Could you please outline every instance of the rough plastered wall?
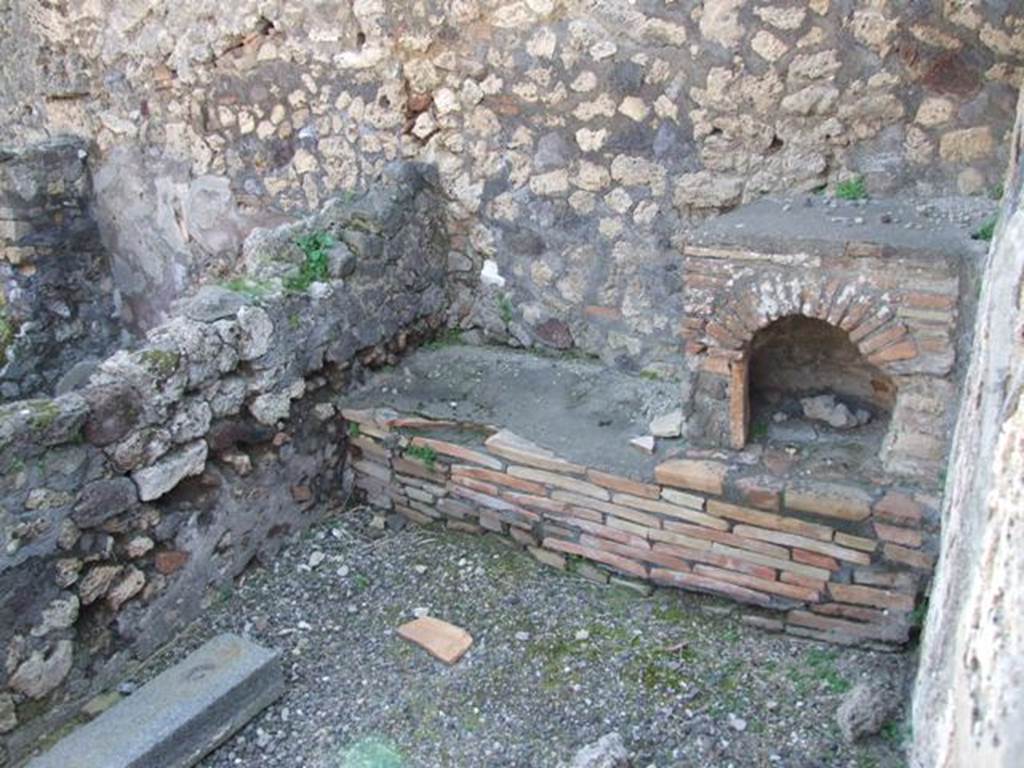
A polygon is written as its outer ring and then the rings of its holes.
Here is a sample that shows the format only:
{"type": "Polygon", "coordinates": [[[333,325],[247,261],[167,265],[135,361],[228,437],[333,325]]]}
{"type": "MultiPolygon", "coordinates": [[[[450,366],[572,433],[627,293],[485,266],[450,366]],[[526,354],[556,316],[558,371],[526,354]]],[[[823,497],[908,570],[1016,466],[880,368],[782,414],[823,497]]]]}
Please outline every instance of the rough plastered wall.
{"type": "Polygon", "coordinates": [[[96,140],[100,157],[94,172],[100,225],[110,249],[126,321],[148,327],[197,275],[226,271],[249,227],[316,208],[338,190],[368,185],[385,162],[402,155],[437,164],[456,236],[449,266],[467,285],[452,319],[518,341],[577,346],[632,367],[673,367],[679,359],[673,326],[680,309],[678,253],[668,245],[686,217],[773,191],[811,188],[863,173],[872,192],[980,193],[999,182],[1024,56],[1024,14],[1015,0],[904,2],[889,0],[679,0],[357,0],[351,3],[134,0],[0,0],[5,34],[0,44],[0,137],[24,141],[67,131],[96,140]],[[497,263],[507,297],[477,296],[477,276],[485,258],[497,263]]]}
{"type": "Polygon", "coordinates": [[[913,765],[922,768],[953,768],[960,765],[1005,768],[1021,765],[1024,743],[1024,625],[1024,320],[1024,99],[1019,110],[1000,228],[991,250],[981,300],[974,350],[952,454],[943,524],[943,543],[924,636],[914,702],[914,736],[913,765]]]}

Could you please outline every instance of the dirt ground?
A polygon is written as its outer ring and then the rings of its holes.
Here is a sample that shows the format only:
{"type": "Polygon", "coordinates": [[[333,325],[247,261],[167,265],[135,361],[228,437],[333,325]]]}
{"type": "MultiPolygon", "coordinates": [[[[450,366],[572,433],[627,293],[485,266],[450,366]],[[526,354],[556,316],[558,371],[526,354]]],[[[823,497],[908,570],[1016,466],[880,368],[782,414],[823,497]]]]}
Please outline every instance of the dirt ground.
{"type": "Polygon", "coordinates": [[[281,652],[288,692],[201,764],[206,768],[237,766],[332,768],[546,767],[565,765],[579,747],[618,730],[638,767],[744,766],[893,768],[904,765],[900,743],[907,737],[901,719],[888,723],[881,735],[854,746],[843,743],[834,716],[843,693],[859,680],[878,675],[906,677],[909,656],[840,648],[762,632],[740,624],[734,607],[714,599],[661,589],[648,596],[629,587],[596,584],[580,574],[554,571],[500,540],[420,527],[385,533],[368,528],[365,510],[344,511],[290,544],[269,568],[252,568],[233,589],[213,596],[211,609],[140,674],[138,683],[219,632],[238,632],[281,652]],[[396,635],[398,625],[426,611],[469,630],[476,642],[458,664],[448,668],[396,635]]]}

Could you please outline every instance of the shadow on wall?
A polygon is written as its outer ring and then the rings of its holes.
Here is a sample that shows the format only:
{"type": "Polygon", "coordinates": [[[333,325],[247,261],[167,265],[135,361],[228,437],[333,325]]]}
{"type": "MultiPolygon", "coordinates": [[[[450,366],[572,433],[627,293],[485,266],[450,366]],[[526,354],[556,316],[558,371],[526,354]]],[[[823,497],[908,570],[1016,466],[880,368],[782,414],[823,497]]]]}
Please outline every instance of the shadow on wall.
{"type": "Polygon", "coordinates": [[[86,144],[80,139],[62,138],[18,150],[0,148],[0,352],[0,400],[15,399],[72,387],[118,344],[120,332],[109,261],[91,211],[92,189],[86,144]]]}

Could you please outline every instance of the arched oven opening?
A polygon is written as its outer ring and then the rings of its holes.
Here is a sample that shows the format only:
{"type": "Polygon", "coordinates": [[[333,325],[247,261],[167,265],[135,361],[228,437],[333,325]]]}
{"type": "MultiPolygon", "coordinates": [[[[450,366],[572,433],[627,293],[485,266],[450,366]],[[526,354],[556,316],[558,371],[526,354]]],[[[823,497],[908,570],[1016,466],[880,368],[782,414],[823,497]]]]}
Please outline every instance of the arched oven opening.
{"type": "Polygon", "coordinates": [[[866,360],[846,332],[820,319],[792,315],[781,318],[758,331],[750,342],[747,358],[749,418],[748,441],[762,441],[825,447],[848,447],[877,457],[889,426],[896,398],[896,386],[891,377],[866,360]]]}

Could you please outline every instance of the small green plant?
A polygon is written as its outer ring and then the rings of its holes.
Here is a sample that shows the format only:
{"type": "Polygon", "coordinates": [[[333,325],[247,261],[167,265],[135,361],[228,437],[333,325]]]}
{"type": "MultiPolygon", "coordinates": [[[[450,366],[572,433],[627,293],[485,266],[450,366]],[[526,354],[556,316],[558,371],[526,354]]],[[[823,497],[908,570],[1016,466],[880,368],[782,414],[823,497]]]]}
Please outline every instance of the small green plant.
{"type": "Polygon", "coordinates": [[[232,597],[234,593],[234,583],[227,581],[219,586],[216,590],[212,603],[215,605],[221,605],[229,601],[232,597]]]}
{"type": "Polygon", "coordinates": [[[972,239],[978,240],[986,242],[990,242],[993,238],[998,221],[998,216],[993,214],[971,235],[972,239]]]}
{"type": "Polygon", "coordinates": [[[909,741],[912,734],[910,723],[897,720],[890,720],[881,727],[880,735],[893,746],[898,748],[909,741]]]}
{"type": "Polygon", "coordinates": [[[836,184],[835,198],[852,201],[866,199],[868,195],[865,180],[861,175],[836,184]]]}
{"type": "Polygon", "coordinates": [[[357,592],[362,592],[369,588],[371,582],[369,578],[363,574],[357,573],[352,576],[352,584],[357,592]]]}
{"type": "Polygon", "coordinates": [[[991,200],[999,201],[1003,198],[1005,189],[1003,183],[998,183],[991,188],[989,192],[989,196],[991,200]]]}
{"type": "Polygon", "coordinates": [[[764,422],[757,422],[752,425],[750,429],[750,439],[762,439],[767,437],[768,433],[768,424],[764,422]]]}
{"type": "Polygon", "coordinates": [[[316,232],[297,239],[296,244],[303,253],[305,257],[304,263],[300,266],[299,271],[285,280],[285,288],[294,292],[304,292],[313,282],[325,282],[329,277],[328,264],[328,252],[335,243],[334,239],[328,234],[323,232],[316,232]]]}
{"type": "Polygon", "coordinates": [[[909,620],[912,627],[923,627],[928,608],[928,601],[926,597],[912,610],[909,616],[909,620]]]}
{"type": "Polygon", "coordinates": [[[352,438],[358,438],[361,433],[360,425],[356,422],[349,422],[347,428],[348,435],[352,438]]]}
{"type": "Polygon", "coordinates": [[[514,307],[510,298],[507,294],[502,293],[497,296],[497,305],[500,318],[506,326],[510,324],[514,317],[514,307]]]}
{"type": "Polygon", "coordinates": [[[437,457],[437,453],[432,447],[425,445],[412,445],[406,450],[406,455],[418,459],[429,469],[433,470],[436,464],[437,457]]]}

